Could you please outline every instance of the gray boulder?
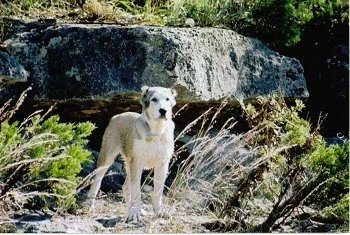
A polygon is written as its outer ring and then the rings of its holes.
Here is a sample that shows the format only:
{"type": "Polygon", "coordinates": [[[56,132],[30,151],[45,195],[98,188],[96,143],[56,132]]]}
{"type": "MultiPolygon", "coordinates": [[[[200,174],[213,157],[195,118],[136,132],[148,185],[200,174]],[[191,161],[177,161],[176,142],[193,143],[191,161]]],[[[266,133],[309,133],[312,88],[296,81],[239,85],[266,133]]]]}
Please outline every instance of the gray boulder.
{"type": "Polygon", "coordinates": [[[277,91],[281,92],[285,97],[307,97],[308,93],[302,67],[297,59],[285,57],[267,48],[258,40],[242,36],[230,30],[211,28],[180,28],[139,26],[123,27],[115,25],[52,24],[37,24],[35,28],[31,25],[17,27],[20,29],[4,42],[6,48],[30,73],[30,81],[33,85],[36,100],[53,100],[102,99],[127,92],[138,92],[142,84],[177,87],[180,94],[180,99],[201,101],[216,100],[228,96],[234,99],[238,98],[247,99],[277,91]]]}

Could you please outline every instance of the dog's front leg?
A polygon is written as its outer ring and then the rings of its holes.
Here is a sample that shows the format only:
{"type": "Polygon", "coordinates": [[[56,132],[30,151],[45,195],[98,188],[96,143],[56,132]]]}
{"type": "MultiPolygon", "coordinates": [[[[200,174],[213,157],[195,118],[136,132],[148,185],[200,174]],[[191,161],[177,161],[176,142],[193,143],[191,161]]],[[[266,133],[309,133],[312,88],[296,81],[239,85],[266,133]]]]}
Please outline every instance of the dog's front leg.
{"type": "Polygon", "coordinates": [[[162,207],[162,198],[164,186],[165,181],[168,170],[168,163],[164,163],[160,165],[155,167],[154,172],[154,190],[152,200],[152,204],[154,212],[159,213],[161,213],[162,207]]]}
{"type": "Polygon", "coordinates": [[[130,184],[130,199],[131,199],[128,212],[128,220],[135,220],[139,221],[141,220],[140,215],[141,217],[141,189],[140,189],[142,170],[143,170],[141,166],[138,162],[133,159],[130,164],[131,164],[130,171],[130,178],[129,176],[130,184]]]}

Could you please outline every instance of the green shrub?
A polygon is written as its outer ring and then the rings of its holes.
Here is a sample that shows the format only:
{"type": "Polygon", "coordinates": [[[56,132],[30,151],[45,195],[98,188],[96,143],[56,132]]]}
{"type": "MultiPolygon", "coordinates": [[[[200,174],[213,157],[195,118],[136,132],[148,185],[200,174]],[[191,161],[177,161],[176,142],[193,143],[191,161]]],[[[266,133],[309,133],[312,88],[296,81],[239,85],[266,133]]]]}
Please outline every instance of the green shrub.
{"type": "Polygon", "coordinates": [[[85,147],[88,141],[85,137],[89,136],[95,127],[92,123],[88,122],[74,124],[72,123],[60,123],[57,115],[46,118],[47,114],[42,115],[37,112],[21,123],[18,121],[12,122],[8,119],[1,121],[0,138],[0,204],[15,207],[29,206],[34,207],[48,207],[52,209],[60,209],[65,210],[71,208],[74,204],[77,185],[80,181],[78,174],[81,170],[83,164],[89,162],[91,154],[85,147]]]}
{"type": "MultiPolygon", "coordinates": [[[[321,209],[328,208],[327,211],[332,211],[332,208],[340,208],[338,207],[344,203],[338,203],[342,200],[344,200],[349,193],[349,140],[345,141],[343,144],[326,146],[325,141],[321,140],[308,157],[304,159],[304,165],[310,168],[314,172],[315,176],[320,178],[320,185],[317,194],[311,195],[307,203],[312,203],[321,209]]],[[[340,210],[334,209],[334,216],[338,216],[340,218],[344,218],[344,214],[340,210]],[[341,212],[341,214],[337,214],[337,212],[341,212]]]]}
{"type": "Polygon", "coordinates": [[[235,123],[231,118],[218,130],[214,131],[215,118],[223,107],[219,108],[212,119],[208,118],[208,112],[201,116],[203,120],[202,129],[185,145],[178,150],[178,154],[186,149],[190,154],[188,160],[184,162],[170,190],[169,197],[175,199],[181,197],[181,202],[188,201],[195,213],[215,215],[222,225],[218,226],[216,221],[212,226],[219,227],[220,231],[237,231],[266,232],[275,231],[278,225],[290,217],[294,211],[303,206],[308,206],[320,212],[324,210],[340,218],[345,218],[344,196],[348,195],[349,186],[348,161],[348,140],[342,145],[335,145],[327,146],[319,132],[319,127],[313,128],[308,121],[300,117],[300,113],[304,107],[303,101],[295,100],[295,105],[287,105],[283,98],[276,95],[271,95],[266,97],[258,97],[254,103],[247,104],[241,103],[243,114],[251,130],[237,135],[232,134],[235,123]],[[187,199],[184,195],[191,195],[187,199]]]}
{"type": "Polygon", "coordinates": [[[184,25],[187,18],[193,18],[197,26],[218,26],[232,29],[247,36],[258,38],[274,48],[280,48],[292,46],[300,41],[305,29],[308,24],[324,24],[324,28],[331,28],[333,25],[341,23],[340,21],[346,21],[348,17],[348,2],[340,0],[250,0],[227,1],[229,0],[183,0],[179,1],[169,1],[168,8],[168,24],[173,25],[184,25]]]}
{"type": "Polygon", "coordinates": [[[246,24],[244,24],[244,28],[238,29],[238,32],[251,36],[256,37],[272,46],[272,47],[277,48],[292,46],[300,41],[306,27],[309,23],[316,22],[319,24],[325,24],[325,28],[331,28],[333,24],[339,23],[341,22],[335,22],[340,9],[341,12],[347,12],[347,1],[331,0],[281,0],[256,0],[254,5],[246,18],[246,24]]]}
{"type": "MultiPolygon", "coordinates": [[[[290,107],[284,102],[282,98],[273,95],[265,98],[258,98],[256,104],[248,109],[244,107],[246,117],[258,124],[263,125],[264,130],[256,140],[261,144],[266,146],[267,153],[277,149],[281,149],[277,154],[273,154],[266,162],[267,167],[265,173],[265,177],[260,179],[263,185],[268,185],[268,187],[255,187],[254,189],[257,196],[263,193],[273,199],[273,204],[272,208],[264,222],[251,228],[252,231],[258,231],[267,232],[274,228],[278,219],[287,217],[292,213],[294,209],[304,205],[309,206],[320,211],[326,206],[338,208],[345,203],[340,203],[343,197],[349,194],[349,142],[347,141],[340,145],[333,145],[327,146],[325,141],[319,133],[319,125],[313,131],[309,122],[300,117],[299,113],[301,112],[304,106],[300,100],[296,100],[295,106],[290,107]],[[262,133],[266,134],[261,137],[262,133]]],[[[340,218],[344,218],[344,213],[337,215],[340,218]]],[[[333,210],[339,212],[343,210],[333,210]]]]}
{"type": "Polygon", "coordinates": [[[349,232],[349,213],[350,207],[349,209],[350,201],[350,194],[348,193],[347,193],[337,202],[331,206],[324,208],[323,213],[329,218],[334,219],[337,221],[344,222],[343,226],[341,226],[339,230],[342,232],[349,232]]]}

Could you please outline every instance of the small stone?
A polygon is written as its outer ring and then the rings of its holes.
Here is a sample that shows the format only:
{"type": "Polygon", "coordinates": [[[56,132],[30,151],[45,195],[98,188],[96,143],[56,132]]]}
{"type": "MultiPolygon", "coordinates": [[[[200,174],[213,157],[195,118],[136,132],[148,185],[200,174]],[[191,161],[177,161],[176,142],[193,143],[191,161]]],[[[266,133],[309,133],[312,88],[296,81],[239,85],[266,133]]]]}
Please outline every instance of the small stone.
{"type": "Polygon", "coordinates": [[[192,27],[196,26],[195,25],[195,21],[191,18],[187,18],[185,22],[186,25],[192,27]]]}

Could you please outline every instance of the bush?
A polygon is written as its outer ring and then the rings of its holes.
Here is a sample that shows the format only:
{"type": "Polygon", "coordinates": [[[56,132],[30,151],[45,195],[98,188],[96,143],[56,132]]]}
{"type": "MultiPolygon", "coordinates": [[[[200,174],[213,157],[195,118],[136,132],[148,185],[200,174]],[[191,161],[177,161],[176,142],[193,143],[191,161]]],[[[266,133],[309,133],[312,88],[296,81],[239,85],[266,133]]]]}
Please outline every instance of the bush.
{"type": "MultiPolygon", "coordinates": [[[[132,0],[74,0],[70,1],[56,0],[46,1],[33,0],[29,1],[6,1],[0,5],[0,11],[4,17],[11,17],[15,15],[30,15],[34,12],[44,18],[55,12],[71,19],[84,19],[90,21],[113,21],[132,23],[145,23],[153,25],[166,24],[174,26],[186,26],[186,18],[192,18],[198,26],[207,26],[228,28],[247,36],[258,38],[275,49],[279,49],[292,46],[299,42],[303,36],[305,31],[312,32],[314,28],[322,27],[326,33],[335,26],[348,21],[348,1],[340,0],[238,0],[231,1],[227,0],[132,0]]],[[[9,33],[5,18],[0,17],[0,38],[5,39],[9,33]]],[[[312,38],[316,36],[311,33],[312,38]]]]}
{"type": "MultiPolygon", "coordinates": [[[[326,146],[325,141],[320,141],[320,142],[311,153],[309,157],[304,159],[306,166],[310,167],[317,177],[322,178],[323,182],[320,181],[320,186],[317,194],[311,195],[307,203],[311,203],[315,205],[320,209],[325,209],[329,212],[333,210],[332,208],[339,208],[345,202],[347,197],[349,194],[349,141],[345,141],[342,145],[334,145],[326,146]],[[343,203],[338,203],[343,200],[343,203]]],[[[335,209],[333,215],[342,219],[347,218],[348,212],[344,213],[339,210],[335,209]]]]}
{"type": "Polygon", "coordinates": [[[286,47],[291,47],[300,41],[309,25],[318,22],[319,25],[324,25],[325,29],[329,30],[336,24],[340,24],[339,14],[343,14],[342,21],[348,21],[346,16],[348,9],[348,5],[347,1],[331,0],[325,0],[321,1],[317,0],[282,0],[271,0],[265,1],[257,0],[247,18],[247,24],[242,28],[237,31],[246,35],[255,37],[265,42],[270,46],[276,49],[280,49],[286,47]]]}
{"type": "Polygon", "coordinates": [[[239,0],[235,1],[221,0],[217,1],[211,0],[183,0],[179,1],[169,1],[168,9],[168,24],[173,25],[184,25],[187,18],[193,18],[197,26],[216,26],[229,28],[247,36],[259,38],[270,46],[276,49],[293,46],[300,41],[305,29],[309,23],[313,24],[317,22],[324,25],[328,29],[348,19],[348,2],[339,0],[254,0],[239,0]]]}
{"type": "MultiPolygon", "coordinates": [[[[15,209],[19,209],[25,206],[37,208],[48,207],[55,210],[59,209],[66,210],[71,208],[75,202],[75,195],[77,186],[80,181],[78,174],[82,170],[82,165],[90,160],[91,152],[84,148],[88,141],[86,138],[90,135],[95,126],[89,122],[75,124],[71,123],[60,123],[57,115],[46,118],[47,114],[41,115],[40,112],[36,112],[20,123],[20,121],[10,122],[11,115],[4,115],[12,111],[5,111],[8,105],[5,105],[1,110],[0,116],[7,117],[1,122],[0,137],[0,202],[3,206],[7,205],[15,209]]],[[[23,100],[23,94],[20,100],[23,100]]]]}
{"type": "Polygon", "coordinates": [[[336,219],[341,220],[339,221],[343,221],[347,222],[344,224],[347,225],[347,230],[344,230],[348,232],[349,226],[349,212],[350,198],[350,194],[348,193],[347,193],[337,202],[331,206],[324,208],[323,212],[325,213],[327,217],[331,218],[336,217],[336,219]]]}
{"type": "Polygon", "coordinates": [[[188,159],[184,162],[170,190],[170,198],[176,199],[180,196],[182,201],[188,201],[197,214],[213,214],[217,217],[217,221],[209,226],[216,228],[220,231],[240,231],[267,232],[274,231],[299,208],[308,206],[321,212],[323,207],[327,212],[335,213],[338,218],[345,218],[343,203],[339,204],[348,193],[349,188],[348,183],[348,140],[342,145],[326,146],[325,142],[319,132],[319,127],[312,129],[311,124],[299,116],[304,106],[302,101],[297,100],[294,106],[289,107],[282,98],[276,95],[257,98],[256,102],[248,105],[242,103],[243,113],[251,130],[245,133],[236,135],[232,134],[235,123],[231,118],[219,131],[214,128],[215,118],[222,108],[218,110],[212,119],[208,118],[209,111],[202,116],[203,120],[202,129],[186,145],[179,149],[178,153],[186,150],[190,153],[188,159]],[[337,193],[328,193],[333,190],[337,182],[337,193]],[[191,195],[187,199],[184,195],[191,195]]]}

